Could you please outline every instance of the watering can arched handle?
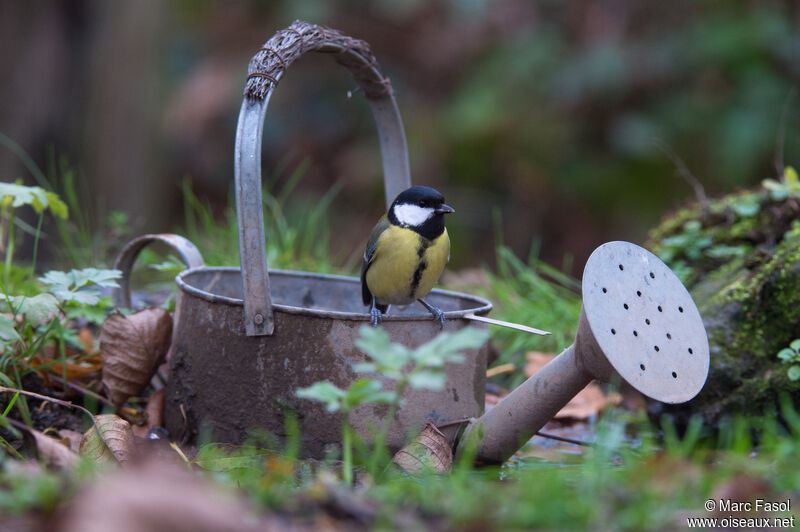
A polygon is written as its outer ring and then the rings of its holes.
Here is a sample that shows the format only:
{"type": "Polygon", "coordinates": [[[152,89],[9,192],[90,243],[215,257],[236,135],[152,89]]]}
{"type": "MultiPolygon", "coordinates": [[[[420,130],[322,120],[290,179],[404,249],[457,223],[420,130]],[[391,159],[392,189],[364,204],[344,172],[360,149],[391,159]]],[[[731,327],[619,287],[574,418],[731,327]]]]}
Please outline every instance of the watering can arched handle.
{"type": "Polygon", "coordinates": [[[145,247],[154,242],[160,242],[167,245],[177,252],[182,261],[186,264],[187,268],[204,267],[204,261],[199,251],[191,241],[181,236],[167,233],[159,234],[144,234],[130,241],[119,253],[114,264],[114,269],[120,270],[122,274],[118,287],[112,289],[112,298],[114,306],[118,308],[131,308],[130,279],[134,264],[139,254],[145,247]]]}
{"type": "Polygon", "coordinates": [[[266,257],[261,194],[261,149],[263,125],[270,96],[288,66],[306,52],[333,53],[337,62],[348,68],[360,86],[369,103],[377,126],[383,163],[385,190],[387,207],[396,195],[411,186],[406,142],[402,123],[389,80],[382,75],[367,43],[347,36],[336,30],[295,20],[291,26],[277,33],[254,55],[249,64],[248,77],[238,121],[235,151],[235,184],[244,306],[245,331],[248,336],[272,335],[274,325],[266,257]]]}

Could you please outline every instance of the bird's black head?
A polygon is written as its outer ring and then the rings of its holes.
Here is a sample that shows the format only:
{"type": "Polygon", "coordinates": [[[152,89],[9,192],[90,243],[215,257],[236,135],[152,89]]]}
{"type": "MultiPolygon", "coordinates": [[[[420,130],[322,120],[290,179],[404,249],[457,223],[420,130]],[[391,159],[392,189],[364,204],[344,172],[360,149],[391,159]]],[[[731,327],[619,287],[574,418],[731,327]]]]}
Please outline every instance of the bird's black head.
{"type": "Polygon", "coordinates": [[[414,186],[404,191],[397,196],[389,210],[388,215],[389,220],[392,224],[412,229],[421,235],[431,240],[441,235],[444,230],[444,214],[455,212],[452,208],[444,203],[444,197],[439,192],[432,188],[424,186],[414,186]]]}

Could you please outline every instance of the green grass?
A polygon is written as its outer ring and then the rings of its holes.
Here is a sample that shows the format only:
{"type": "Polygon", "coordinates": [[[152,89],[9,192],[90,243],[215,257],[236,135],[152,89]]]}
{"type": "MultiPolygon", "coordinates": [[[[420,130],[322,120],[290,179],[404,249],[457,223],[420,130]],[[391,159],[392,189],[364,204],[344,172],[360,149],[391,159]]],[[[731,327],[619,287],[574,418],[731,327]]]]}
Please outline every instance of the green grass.
{"type": "MultiPolygon", "coordinates": [[[[262,199],[267,259],[269,267],[275,269],[290,269],[325,273],[337,271],[330,258],[329,242],[330,238],[328,208],[342,186],[337,182],[320,197],[292,194],[302,179],[308,164],[303,162],[294,170],[282,186],[278,186],[276,177],[267,180],[262,192],[262,199]]],[[[210,203],[199,198],[194,194],[189,180],[185,180],[182,185],[184,204],[184,222],[178,233],[184,235],[200,249],[206,264],[216,266],[239,266],[238,232],[234,199],[231,193],[228,204],[221,216],[216,216],[210,203]]]]}

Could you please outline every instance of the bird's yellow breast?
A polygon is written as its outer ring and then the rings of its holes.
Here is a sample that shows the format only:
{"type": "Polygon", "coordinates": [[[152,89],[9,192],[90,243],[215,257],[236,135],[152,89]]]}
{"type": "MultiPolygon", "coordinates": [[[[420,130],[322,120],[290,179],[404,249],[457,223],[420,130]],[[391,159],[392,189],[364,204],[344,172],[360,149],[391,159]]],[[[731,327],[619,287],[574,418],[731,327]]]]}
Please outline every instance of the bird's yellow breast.
{"type": "Polygon", "coordinates": [[[440,277],[449,259],[450,243],[446,228],[440,236],[433,240],[429,240],[421,236],[413,230],[392,225],[380,235],[373,259],[366,275],[367,286],[380,304],[394,304],[401,305],[408,304],[428,294],[440,277]]]}

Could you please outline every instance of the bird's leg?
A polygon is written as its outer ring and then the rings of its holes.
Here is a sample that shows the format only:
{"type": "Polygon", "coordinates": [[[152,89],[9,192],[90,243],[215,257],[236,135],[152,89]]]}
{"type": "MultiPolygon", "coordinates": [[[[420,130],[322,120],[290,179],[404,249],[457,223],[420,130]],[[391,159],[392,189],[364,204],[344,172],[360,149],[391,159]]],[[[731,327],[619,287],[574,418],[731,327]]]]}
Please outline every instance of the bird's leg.
{"type": "Polygon", "coordinates": [[[445,313],[440,309],[428,303],[423,299],[419,298],[421,299],[416,300],[419,302],[433,315],[434,319],[439,320],[442,328],[444,327],[445,317],[445,313]]]}
{"type": "Polygon", "coordinates": [[[370,322],[374,327],[378,327],[378,325],[381,321],[382,315],[381,311],[376,307],[376,301],[373,295],[370,310],[370,322]]]}

